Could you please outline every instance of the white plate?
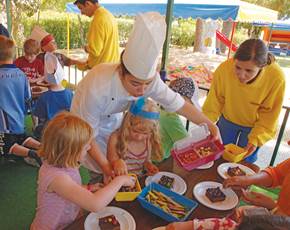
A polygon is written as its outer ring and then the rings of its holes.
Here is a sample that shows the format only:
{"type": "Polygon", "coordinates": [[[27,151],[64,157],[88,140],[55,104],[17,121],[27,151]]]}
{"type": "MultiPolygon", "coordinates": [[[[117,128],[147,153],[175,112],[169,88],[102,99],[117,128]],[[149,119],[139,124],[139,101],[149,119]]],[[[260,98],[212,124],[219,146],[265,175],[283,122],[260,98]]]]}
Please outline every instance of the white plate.
{"type": "Polygon", "coordinates": [[[256,173],[251,169],[241,164],[235,163],[224,163],[220,165],[219,165],[217,169],[218,174],[224,179],[226,179],[230,177],[227,172],[228,168],[231,167],[237,167],[237,166],[247,174],[245,175],[252,175],[256,173]]]}
{"type": "Polygon", "coordinates": [[[85,221],[84,226],[85,230],[100,230],[99,224],[99,218],[101,218],[110,215],[114,215],[120,224],[120,230],[135,230],[136,228],[136,224],[134,219],[130,213],[123,209],[117,207],[113,207],[109,206],[96,213],[90,213],[87,217],[85,221]]]}
{"type": "Polygon", "coordinates": [[[205,181],[197,184],[193,189],[193,193],[196,199],[201,203],[207,207],[217,210],[229,210],[234,208],[238,204],[239,200],[236,194],[233,190],[229,188],[225,189],[223,188],[221,183],[214,182],[210,181],[205,181]],[[206,194],[206,189],[210,188],[214,188],[216,187],[220,187],[221,191],[226,195],[226,199],[224,201],[216,202],[212,202],[206,197],[205,192],[206,194]]]}
{"type": "Polygon", "coordinates": [[[207,169],[211,168],[214,164],[214,161],[210,161],[212,162],[207,163],[196,168],[197,169],[207,169]]]}
{"type": "Polygon", "coordinates": [[[186,182],[179,176],[176,174],[169,172],[159,172],[153,176],[148,176],[145,181],[145,185],[147,186],[152,182],[158,183],[160,179],[163,175],[173,178],[174,178],[173,188],[172,186],[171,190],[173,191],[181,195],[182,195],[186,192],[187,188],[186,182]]]}

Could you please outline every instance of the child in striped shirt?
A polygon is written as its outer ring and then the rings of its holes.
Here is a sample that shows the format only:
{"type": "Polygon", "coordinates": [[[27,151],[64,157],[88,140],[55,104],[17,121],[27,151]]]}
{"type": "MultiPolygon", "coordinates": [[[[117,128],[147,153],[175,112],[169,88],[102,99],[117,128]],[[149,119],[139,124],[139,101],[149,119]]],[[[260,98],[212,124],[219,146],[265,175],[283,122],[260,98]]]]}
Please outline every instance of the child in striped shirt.
{"type": "Polygon", "coordinates": [[[142,175],[143,171],[146,170],[148,175],[153,175],[159,171],[157,167],[151,161],[151,159],[156,160],[162,159],[163,155],[159,133],[159,126],[158,122],[159,118],[158,106],[151,100],[142,97],[132,103],[123,120],[121,127],[111,134],[108,144],[108,158],[114,169],[115,175],[121,175],[129,173],[133,173],[138,175],[142,175]]]}

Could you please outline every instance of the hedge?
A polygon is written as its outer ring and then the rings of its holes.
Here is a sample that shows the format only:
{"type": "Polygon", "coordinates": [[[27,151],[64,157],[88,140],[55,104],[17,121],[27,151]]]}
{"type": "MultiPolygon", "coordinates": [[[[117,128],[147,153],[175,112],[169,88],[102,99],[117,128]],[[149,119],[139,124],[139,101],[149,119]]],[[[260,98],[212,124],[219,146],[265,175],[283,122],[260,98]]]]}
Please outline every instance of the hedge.
{"type": "MultiPolygon", "coordinates": [[[[70,48],[78,48],[84,45],[82,41],[87,38],[82,38],[81,28],[83,28],[84,34],[85,36],[88,30],[89,24],[91,19],[87,17],[81,16],[81,25],[79,21],[78,16],[71,14],[60,13],[50,12],[46,12],[41,15],[39,22],[39,25],[45,29],[48,32],[53,34],[58,45],[58,48],[62,49],[66,48],[67,44],[67,20],[68,14],[70,19],[70,48]]],[[[195,29],[195,24],[194,20],[190,19],[178,19],[173,22],[172,31],[172,36],[171,43],[178,46],[185,47],[191,46],[193,45],[195,29]]],[[[127,40],[130,33],[132,29],[133,23],[133,18],[126,16],[124,17],[117,17],[118,26],[119,30],[120,44],[124,44],[127,40]]],[[[37,20],[35,17],[25,18],[22,24],[24,27],[24,33],[25,37],[29,36],[33,27],[33,26],[37,24],[37,20]]]]}

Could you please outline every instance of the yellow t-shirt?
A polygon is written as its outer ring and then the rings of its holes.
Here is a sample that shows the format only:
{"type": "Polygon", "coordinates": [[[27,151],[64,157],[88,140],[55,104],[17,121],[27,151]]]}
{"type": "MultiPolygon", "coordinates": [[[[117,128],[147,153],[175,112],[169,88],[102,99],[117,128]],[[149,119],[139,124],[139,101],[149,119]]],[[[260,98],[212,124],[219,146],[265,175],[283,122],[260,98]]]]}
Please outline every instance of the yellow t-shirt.
{"type": "Polygon", "coordinates": [[[215,71],[213,81],[208,95],[203,107],[203,111],[214,123],[222,115],[228,120],[238,125],[249,127],[253,127],[248,137],[250,143],[256,146],[261,146],[273,137],[276,131],[276,127],[279,114],[281,110],[285,88],[285,80],[283,71],[277,63],[273,63],[264,67],[255,81],[249,84],[240,83],[234,71],[234,59],[229,59],[221,64],[215,71]]]}
{"type": "Polygon", "coordinates": [[[98,64],[103,63],[112,63],[119,62],[120,55],[119,52],[119,44],[118,25],[113,15],[109,11],[102,7],[99,7],[94,13],[93,20],[91,21],[87,37],[88,45],[88,54],[89,52],[88,61],[88,67],[91,68],[98,64]]]}

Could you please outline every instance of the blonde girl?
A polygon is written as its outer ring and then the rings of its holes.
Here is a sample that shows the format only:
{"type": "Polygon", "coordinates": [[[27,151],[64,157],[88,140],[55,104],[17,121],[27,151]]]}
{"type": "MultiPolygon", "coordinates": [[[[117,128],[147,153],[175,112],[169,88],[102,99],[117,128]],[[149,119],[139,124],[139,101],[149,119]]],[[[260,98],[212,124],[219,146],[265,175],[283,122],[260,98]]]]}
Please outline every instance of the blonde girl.
{"type": "Polygon", "coordinates": [[[130,176],[123,176],[115,177],[109,184],[102,188],[98,185],[93,185],[89,186],[81,184],[81,178],[79,172],[79,161],[87,152],[90,148],[90,144],[93,137],[93,132],[91,127],[84,121],[78,117],[66,112],[62,112],[55,116],[48,124],[44,131],[42,142],[39,153],[43,158],[43,163],[39,171],[38,180],[37,208],[35,217],[31,225],[31,229],[62,229],[74,221],[82,208],[92,212],[95,212],[103,208],[111,202],[115,195],[122,186],[133,186],[135,182],[130,176]]]}
{"type": "Polygon", "coordinates": [[[122,175],[128,173],[133,173],[138,175],[142,174],[143,170],[146,170],[149,175],[156,174],[159,170],[155,165],[151,163],[151,159],[159,161],[163,158],[163,153],[160,141],[158,120],[159,118],[158,106],[151,100],[141,97],[141,98],[131,104],[129,111],[126,113],[120,128],[111,134],[108,144],[108,159],[114,169],[115,175],[122,175]]]}

